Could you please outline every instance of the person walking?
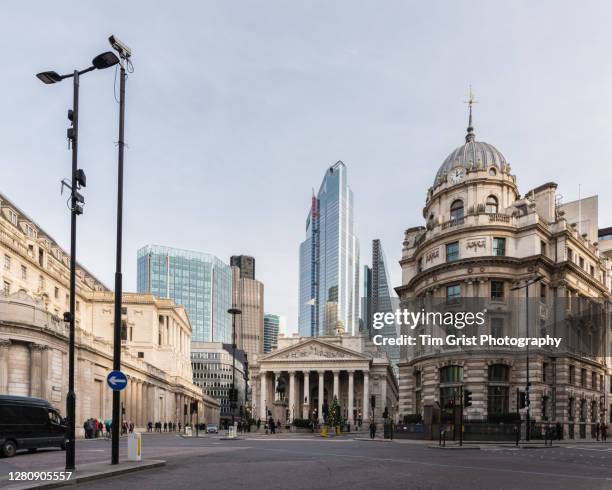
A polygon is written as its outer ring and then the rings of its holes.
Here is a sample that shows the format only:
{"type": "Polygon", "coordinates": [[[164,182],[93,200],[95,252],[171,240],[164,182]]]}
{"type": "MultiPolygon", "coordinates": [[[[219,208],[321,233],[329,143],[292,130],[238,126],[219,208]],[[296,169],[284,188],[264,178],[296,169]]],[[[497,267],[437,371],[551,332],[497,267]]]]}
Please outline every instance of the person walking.
{"type": "Polygon", "coordinates": [[[167,422],[164,422],[163,425],[163,432],[167,432],[168,430],[168,426],[167,422]]]}
{"type": "Polygon", "coordinates": [[[376,432],[376,424],[373,417],[370,418],[370,423],[369,427],[370,431],[370,438],[373,439],[375,438],[376,432]]]}
{"type": "Polygon", "coordinates": [[[601,427],[601,438],[602,442],[606,442],[607,438],[607,424],[603,423],[601,427]]]}

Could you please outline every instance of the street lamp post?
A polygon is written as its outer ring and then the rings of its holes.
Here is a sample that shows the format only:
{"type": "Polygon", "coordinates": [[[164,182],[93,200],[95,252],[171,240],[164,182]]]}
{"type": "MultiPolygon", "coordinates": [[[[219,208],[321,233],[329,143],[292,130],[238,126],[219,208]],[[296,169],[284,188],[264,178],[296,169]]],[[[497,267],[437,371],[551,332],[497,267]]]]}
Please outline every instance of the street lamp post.
{"type": "MultiPolygon", "coordinates": [[[[121,367],[121,333],[122,301],[122,229],[123,207],[123,180],[125,139],[124,139],[126,67],[130,62],[131,50],[112,35],[108,40],[121,57],[120,68],[119,128],[118,151],[118,175],[116,241],[116,262],[114,308],[113,370],[120,371],[121,367]]],[[[119,464],[120,412],[120,391],[113,390],[112,420],[111,465],[119,464]]]]}
{"type": "Polygon", "coordinates": [[[232,385],[231,392],[230,407],[232,411],[232,426],[235,421],[235,412],[237,397],[236,398],[235,381],[235,368],[236,346],[236,324],[235,326],[236,315],[240,314],[242,313],[240,309],[235,307],[231,307],[228,311],[232,316],[232,385]]]}
{"type": "Polygon", "coordinates": [[[74,386],[75,324],[76,286],[76,216],[83,214],[84,197],[78,192],[82,187],[86,187],[86,177],[84,171],[78,168],[78,141],[79,95],[80,76],[96,69],[104,69],[119,63],[117,57],[111,52],[105,52],[95,57],[92,61],[92,66],[82,70],[75,70],[70,74],[60,75],[54,71],[41,72],[36,75],[44,84],[54,84],[68,78],[73,78],[73,107],[68,112],[68,118],[71,122],[71,126],[67,131],[67,135],[72,151],[72,163],[70,184],[62,180],[62,189],[65,185],[71,190],[70,201],[71,220],[70,257],[70,285],[69,312],[65,312],[63,316],[65,322],[69,322],[69,353],[68,390],[66,402],[67,427],[66,456],[65,470],[72,472],[75,468],[75,425],[76,395],[74,386]]]}
{"type": "MultiPolygon", "coordinates": [[[[530,441],[530,360],[529,353],[530,355],[529,343],[527,343],[526,350],[526,388],[525,392],[526,412],[526,441],[530,441]]],[[[544,276],[537,275],[530,280],[527,280],[524,285],[512,287],[513,290],[525,289],[526,307],[526,337],[529,337],[529,286],[542,280],[544,276]]]]}

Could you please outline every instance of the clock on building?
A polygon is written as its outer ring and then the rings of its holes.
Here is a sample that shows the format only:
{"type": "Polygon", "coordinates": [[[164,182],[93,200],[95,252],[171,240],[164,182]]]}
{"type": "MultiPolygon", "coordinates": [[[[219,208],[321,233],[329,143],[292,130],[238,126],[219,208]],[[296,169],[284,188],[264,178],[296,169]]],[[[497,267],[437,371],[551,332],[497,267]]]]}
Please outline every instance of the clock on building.
{"type": "Polygon", "coordinates": [[[458,183],[462,180],[465,175],[465,169],[461,168],[457,168],[451,171],[450,179],[453,184],[457,184],[458,183]]]}

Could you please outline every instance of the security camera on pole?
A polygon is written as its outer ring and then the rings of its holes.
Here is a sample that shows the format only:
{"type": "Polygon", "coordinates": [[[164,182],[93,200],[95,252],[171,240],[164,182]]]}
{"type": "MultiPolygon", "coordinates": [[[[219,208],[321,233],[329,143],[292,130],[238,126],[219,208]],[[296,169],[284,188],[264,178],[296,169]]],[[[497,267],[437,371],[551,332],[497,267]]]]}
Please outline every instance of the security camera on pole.
{"type": "MultiPolygon", "coordinates": [[[[123,167],[125,142],[124,137],[125,97],[126,65],[131,70],[131,50],[113,35],[108,38],[110,43],[120,56],[120,84],[119,117],[118,162],[117,224],[116,253],[115,291],[114,304],[114,342],[113,371],[120,371],[121,365],[121,329],[122,295],[122,225],[123,203],[123,167]]],[[[112,445],[111,464],[119,464],[120,413],[120,390],[113,390],[112,421],[112,445]]]]}

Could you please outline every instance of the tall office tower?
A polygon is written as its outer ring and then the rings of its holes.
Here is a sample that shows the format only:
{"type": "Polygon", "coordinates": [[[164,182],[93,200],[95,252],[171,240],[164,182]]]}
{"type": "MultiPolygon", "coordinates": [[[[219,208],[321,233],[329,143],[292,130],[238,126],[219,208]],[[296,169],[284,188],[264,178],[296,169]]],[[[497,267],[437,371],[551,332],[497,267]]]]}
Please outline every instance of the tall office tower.
{"type": "Polygon", "coordinates": [[[231,343],[232,326],[231,317],[227,312],[232,302],[232,277],[230,267],[214,255],[155,245],[148,245],[138,250],[137,257],[137,292],[149,293],[162,298],[171,298],[177,303],[185,306],[191,322],[193,331],[192,342],[218,342],[231,343]]]}
{"type": "Polygon", "coordinates": [[[240,255],[238,256],[232,256],[230,259],[230,265],[238,267],[240,271],[240,276],[244,278],[251,279],[255,279],[255,260],[252,256],[240,255]]]}
{"type": "Polygon", "coordinates": [[[277,348],[278,344],[278,336],[285,333],[286,325],[286,317],[273,314],[264,314],[264,353],[268,353],[277,348]]]}
{"type": "MultiPolygon", "coordinates": [[[[395,312],[399,307],[399,300],[393,289],[390,287],[390,283],[385,254],[379,239],[374,239],[372,243],[371,293],[371,311],[370,318],[376,313],[384,313],[395,312]]],[[[381,335],[388,338],[395,338],[399,335],[398,325],[394,324],[385,324],[382,329],[371,328],[370,336],[381,335]]],[[[387,353],[392,364],[397,370],[400,354],[399,346],[393,345],[384,345],[379,348],[387,353]]]]}
{"type": "Polygon", "coordinates": [[[300,270],[298,328],[301,336],[313,336],[334,335],[337,322],[342,322],[345,332],[354,335],[358,333],[359,327],[359,248],[358,241],[354,233],[353,212],[353,194],[347,182],[347,169],[343,162],[339,161],[327,170],[317,195],[312,197],[310,209],[306,223],[306,239],[300,246],[300,270]]]}
{"type": "Polygon", "coordinates": [[[245,351],[249,362],[253,362],[255,355],[263,354],[264,334],[264,285],[254,277],[255,265],[255,258],[242,255],[231,257],[231,263],[241,265],[232,265],[233,291],[233,305],[240,309],[242,313],[236,316],[236,339],[238,348],[245,351]]]}
{"type": "Polygon", "coordinates": [[[363,271],[364,276],[363,279],[363,286],[361,302],[361,323],[363,334],[368,338],[372,337],[371,327],[372,323],[372,268],[364,264],[363,271]]]}

